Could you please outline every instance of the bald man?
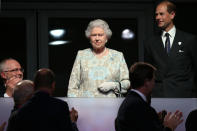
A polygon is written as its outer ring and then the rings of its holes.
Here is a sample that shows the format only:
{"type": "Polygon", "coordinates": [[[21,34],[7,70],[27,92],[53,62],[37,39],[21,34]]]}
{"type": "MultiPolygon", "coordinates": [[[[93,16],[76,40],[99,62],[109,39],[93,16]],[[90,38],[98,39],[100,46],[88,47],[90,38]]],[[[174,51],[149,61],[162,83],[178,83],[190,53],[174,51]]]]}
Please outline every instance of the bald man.
{"type": "Polygon", "coordinates": [[[12,58],[7,58],[9,59],[5,59],[0,62],[0,75],[3,80],[4,87],[1,87],[0,91],[1,89],[0,97],[12,97],[13,90],[16,84],[23,79],[23,74],[24,70],[23,69],[18,61],[12,58]]]}

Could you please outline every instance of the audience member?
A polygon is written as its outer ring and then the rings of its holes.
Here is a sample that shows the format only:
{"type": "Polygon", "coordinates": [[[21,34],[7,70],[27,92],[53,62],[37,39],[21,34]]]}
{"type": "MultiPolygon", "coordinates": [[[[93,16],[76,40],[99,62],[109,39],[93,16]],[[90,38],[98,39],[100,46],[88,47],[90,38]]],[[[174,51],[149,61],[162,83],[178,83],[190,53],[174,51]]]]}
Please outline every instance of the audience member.
{"type": "Polygon", "coordinates": [[[12,119],[15,119],[15,115],[16,115],[18,109],[30,99],[34,91],[34,85],[32,81],[30,80],[23,80],[19,82],[18,82],[14,88],[13,95],[14,103],[14,107],[9,118],[8,124],[7,131],[12,131],[15,129],[12,129],[13,127],[9,125],[13,125],[14,120],[12,119]]]}
{"type": "Polygon", "coordinates": [[[70,116],[73,116],[77,118],[77,113],[73,115],[70,115],[68,104],[66,102],[59,99],[54,98],[51,96],[53,92],[55,89],[55,76],[52,70],[45,68],[44,68],[37,71],[34,78],[34,87],[35,91],[31,99],[30,99],[17,111],[16,116],[12,125],[10,125],[13,129],[15,131],[67,131],[71,131],[75,130],[72,125],[71,119],[70,116]]]}
{"type": "Polygon", "coordinates": [[[24,71],[22,67],[21,69],[21,66],[18,61],[12,58],[7,58],[9,59],[5,59],[0,62],[0,73],[1,77],[3,80],[4,87],[1,87],[1,92],[0,97],[12,97],[13,89],[15,87],[16,83],[17,83],[23,79],[23,71],[24,71]]]}
{"type": "Polygon", "coordinates": [[[159,117],[154,108],[151,107],[149,101],[153,89],[155,85],[155,67],[147,63],[139,62],[131,66],[130,71],[130,79],[132,88],[121,105],[119,109],[117,117],[115,121],[115,127],[116,131],[168,131],[172,131],[183,121],[182,116],[182,112],[178,111],[178,110],[174,113],[168,112],[166,116],[165,115],[164,120],[163,124],[159,118],[159,117]]]}
{"type": "Polygon", "coordinates": [[[115,97],[123,95],[121,94],[126,94],[130,86],[129,75],[129,71],[122,52],[107,48],[106,44],[111,37],[112,33],[106,21],[99,19],[97,19],[90,22],[85,32],[86,36],[90,41],[92,48],[85,49],[78,52],[76,59],[74,63],[72,71],[69,82],[68,91],[68,97],[115,97]]]}
{"type": "Polygon", "coordinates": [[[191,111],[188,116],[186,120],[186,121],[185,125],[186,131],[197,131],[197,109],[192,111],[191,111]]]}
{"type": "Polygon", "coordinates": [[[29,80],[23,80],[19,82],[18,82],[14,88],[13,94],[14,104],[15,102],[14,109],[15,110],[16,110],[20,108],[28,99],[30,99],[34,91],[34,86],[33,81],[29,80]]]}

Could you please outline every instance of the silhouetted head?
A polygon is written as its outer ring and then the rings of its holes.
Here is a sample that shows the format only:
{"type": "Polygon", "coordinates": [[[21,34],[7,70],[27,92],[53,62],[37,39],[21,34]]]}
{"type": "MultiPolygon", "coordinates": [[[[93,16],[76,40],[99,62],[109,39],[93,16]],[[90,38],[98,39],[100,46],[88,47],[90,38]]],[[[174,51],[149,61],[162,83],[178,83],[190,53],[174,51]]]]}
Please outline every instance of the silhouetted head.
{"type": "Polygon", "coordinates": [[[36,73],[34,77],[34,80],[35,90],[37,90],[41,88],[49,88],[49,89],[54,87],[55,81],[55,76],[52,70],[51,70],[47,68],[41,68],[43,69],[39,69],[36,73]]]}

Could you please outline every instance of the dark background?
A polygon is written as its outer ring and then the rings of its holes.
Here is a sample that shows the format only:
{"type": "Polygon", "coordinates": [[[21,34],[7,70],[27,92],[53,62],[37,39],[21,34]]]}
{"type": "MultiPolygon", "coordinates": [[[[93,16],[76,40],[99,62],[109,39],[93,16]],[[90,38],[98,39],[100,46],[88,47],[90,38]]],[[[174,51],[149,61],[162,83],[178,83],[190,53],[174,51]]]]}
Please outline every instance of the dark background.
{"type": "MultiPolygon", "coordinates": [[[[100,18],[107,21],[113,33],[112,37],[107,44],[107,47],[123,52],[126,61],[129,68],[135,61],[143,61],[143,41],[154,33],[156,29],[154,22],[154,6],[157,1],[153,0],[71,0],[1,0],[0,21],[0,32],[1,36],[0,39],[1,43],[0,60],[11,57],[17,59],[25,69],[25,79],[33,79],[33,75],[37,69],[45,67],[50,68],[55,72],[57,81],[56,91],[53,96],[66,96],[67,88],[70,75],[77,51],[83,49],[91,47],[89,41],[85,36],[85,30],[90,20],[100,18]],[[71,41],[69,44],[57,46],[51,46],[47,44],[54,39],[49,36],[49,30],[56,28],[62,28],[67,30],[66,35],[62,39],[71,41]],[[131,29],[135,34],[135,38],[131,40],[123,40],[121,37],[121,31],[127,28],[131,29]]],[[[197,21],[195,18],[195,14],[197,6],[197,2],[194,0],[180,0],[174,2],[177,6],[177,12],[175,22],[176,27],[180,29],[197,35],[197,21]]]]}

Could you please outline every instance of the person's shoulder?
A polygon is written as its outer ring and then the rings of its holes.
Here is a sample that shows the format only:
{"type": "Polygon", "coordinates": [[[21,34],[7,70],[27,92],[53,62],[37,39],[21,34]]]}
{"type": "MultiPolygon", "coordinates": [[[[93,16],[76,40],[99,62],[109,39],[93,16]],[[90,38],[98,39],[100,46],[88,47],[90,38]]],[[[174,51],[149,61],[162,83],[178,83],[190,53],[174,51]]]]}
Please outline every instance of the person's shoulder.
{"type": "Polygon", "coordinates": [[[130,90],[126,96],[126,98],[135,97],[139,95],[135,92],[131,90],[130,90]]]}
{"type": "Polygon", "coordinates": [[[16,113],[14,113],[19,119],[29,116],[25,114],[28,114],[29,110],[32,110],[31,103],[29,100],[24,104],[21,106],[23,107],[21,107],[15,111],[14,112],[16,113]]]}
{"type": "Polygon", "coordinates": [[[122,52],[120,51],[115,50],[113,49],[109,49],[110,57],[114,58],[112,59],[117,59],[118,61],[124,59],[124,56],[122,52]]]}
{"type": "Polygon", "coordinates": [[[193,110],[188,114],[191,115],[197,117],[197,109],[193,110]]]}
{"type": "Polygon", "coordinates": [[[91,48],[86,48],[88,49],[79,50],[77,54],[77,59],[80,60],[84,60],[91,59],[93,55],[92,50],[91,48]]]}
{"type": "Polygon", "coordinates": [[[78,55],[82,55],[80,56],[86,55],[91,53],[91,49],[89,48],[81,50],[78,51],[78,55]]]}
{"type": "Polygon", "coordinates": [[[130,108],[136,110],[134,109],[140,107],[138,106],[143,106],[145,102],[144,102],[142,98],[140,98],[140,96],[136,93],[132,91],[129,91],[125,98],[123,102],[124,107],[130,108]],[[134,106],[135,104],[135,108],[134,106]]]}
{"type": "Polygon", "coordinates": [[[110,53],[113,54],[120,55],[124,54],[120,51],[119,51],[112,49],[108,48],[110,53]]]}
{"type": "Polygon", "coordinates": [[[132,100],[133,101],[136,97],[135,92],[134,92],[130,90],[130,92],[129,90],[126,96],[125,95],[125,100],[130,100],[128,101],[132,100]]]}
{"type": "Polygon", "coordinates": [[[192,38],[196,37],[197,36],[193,34],[189,32],[188,32],[178,29],[176,29],[176,32],[182,35],[183,36],[185,36],[182,38],[189,38],[187,37],[192,38]]]}
{"type": "Polygon", "coordinates": [[[89,48],[85,48],[87,49],[78,50],[78,52],[88,52],[92,50],[89,48]]]}
{"type": "Polygon", "coordinates": [[[143,100],[140,95],[133,91],[129,91],[126,97],[127,99],[134,102],[134,103],[137,102],[139,103],[139,101],[143,101],[143,100]]]}
{"type": "Polygon", "coordinates": [[[56,105],[61,105],[68,106],[67,102],[59,98],[57,98],[51,97],[51,98],[56,105]]]}

